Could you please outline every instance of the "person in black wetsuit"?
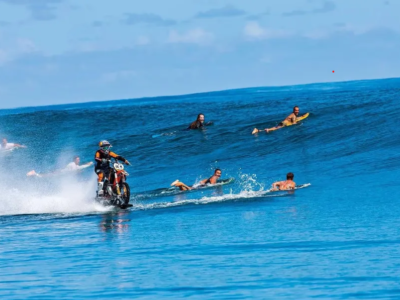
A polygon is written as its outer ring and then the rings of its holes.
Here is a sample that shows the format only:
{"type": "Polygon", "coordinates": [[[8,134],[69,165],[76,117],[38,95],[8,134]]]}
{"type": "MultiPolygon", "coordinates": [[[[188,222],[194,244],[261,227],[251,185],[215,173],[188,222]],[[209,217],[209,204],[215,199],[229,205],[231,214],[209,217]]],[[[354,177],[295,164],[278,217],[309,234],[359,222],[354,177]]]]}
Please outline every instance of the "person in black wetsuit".
{"type": "Polygon", "coordinates": [[[212,124],[212,122],[209,122],[205,123],[205,118],[204,114],[200,113],[201,114],[198,114],[196,121],[192,122],[187,129],[199,129],[206,128],[204,127],[212,124]]]}
{"type": "Polygon", "coordinates": [[[203,186],[209,184],[216,184],[218,180],[221,176],[222,175],[222,171],[220,169],[216,169],[214,173],[214,175],[207,179],[202,180],[199,184],[194,186],[190,187],[183,183],[178,180],[174,181],[171,185],[171,186],[175,186],[179,188],[181,190],[190,190],[195,189],[199,186],[203,186]]]}
{"type": "Polygon", "coordinates": [[[130,165],[129,161],[124,158],[116,153],[109,151],[112,146],[108,141],[104,140],[99,143],[99,145],[100,149],[95,153],[95,159],[96,163],[95,168],[95,172],[98,176],[98,195],[101,196],[103,195],[103,179],[105,174],[107,174],[109,166],[108,160],[112,158],[114,158],[121,161],[124,161],[125,164],[130,165]]]}

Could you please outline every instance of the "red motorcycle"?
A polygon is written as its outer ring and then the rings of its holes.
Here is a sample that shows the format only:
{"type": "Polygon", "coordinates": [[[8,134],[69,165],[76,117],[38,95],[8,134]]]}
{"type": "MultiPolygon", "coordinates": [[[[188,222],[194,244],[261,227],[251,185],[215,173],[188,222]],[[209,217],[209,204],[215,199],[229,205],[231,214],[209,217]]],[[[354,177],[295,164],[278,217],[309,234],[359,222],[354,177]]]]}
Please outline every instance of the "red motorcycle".
{"type": "Polygon", "coordinates": [[[103,196],[96,195],[96,200],[100,203],[105,206],[115,206],[124,209],[133,205],[129,204],[130,198],[130,189],[129,185],[126,181],[126,177],[130,175],[124,170],[124,165],[116,159],[113,158],[109,160],[108,159],[109,167],[104,175],[103,184],[103,196]]]}

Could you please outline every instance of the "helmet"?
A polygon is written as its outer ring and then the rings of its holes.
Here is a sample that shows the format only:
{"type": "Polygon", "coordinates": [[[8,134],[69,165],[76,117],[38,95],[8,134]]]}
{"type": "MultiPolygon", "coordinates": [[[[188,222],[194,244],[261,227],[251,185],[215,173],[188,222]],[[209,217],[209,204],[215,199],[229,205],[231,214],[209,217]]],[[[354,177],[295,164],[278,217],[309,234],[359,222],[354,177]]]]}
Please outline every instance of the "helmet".
{"type": "Polygon", "coordinates": [[[109,141],[103,140],[101,141],[100,141],[99,145],[100,149],[104,151],[106,153],[108,153],[110,148],[113,146],[108,142],[109,141]]]}

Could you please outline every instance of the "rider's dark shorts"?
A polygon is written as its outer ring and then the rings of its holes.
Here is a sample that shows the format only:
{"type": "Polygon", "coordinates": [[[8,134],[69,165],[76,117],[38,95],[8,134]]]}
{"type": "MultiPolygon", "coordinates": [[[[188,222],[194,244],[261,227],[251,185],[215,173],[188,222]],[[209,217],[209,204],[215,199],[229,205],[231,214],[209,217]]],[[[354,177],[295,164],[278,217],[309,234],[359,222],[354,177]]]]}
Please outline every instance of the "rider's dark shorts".
{"type": "Polygon", "coordinates": [[[96,174],[105,173],[106,173],[106,170],[102,168],[95,168],[95,170],[94,170],[96,174]]]}

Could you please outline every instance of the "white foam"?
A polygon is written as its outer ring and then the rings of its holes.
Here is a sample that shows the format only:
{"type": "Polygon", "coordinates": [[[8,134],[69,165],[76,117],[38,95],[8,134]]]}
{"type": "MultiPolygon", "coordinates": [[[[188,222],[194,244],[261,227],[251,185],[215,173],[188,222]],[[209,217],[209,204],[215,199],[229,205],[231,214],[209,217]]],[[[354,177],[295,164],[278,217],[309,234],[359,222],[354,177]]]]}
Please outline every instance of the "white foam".
{"type": "Polygon", "coordinates": [[[72,176],[65,176],[57,178],[59,180],[51,190],[46,189],[47,183],[41,178],[28,178],[20,181],[26,181],[26,184],[20,184],[18,188],[8,189],[0,185],[0,215],[40,214],[45,213],[81,213],[99,211],[106,211],[110,209],[95,203],[94,198],[96,187],[96,180],[82,182],[78,182],[76,177],[72,176]],[[36,182],[33,183],[27,181],[32,179],[36,182]]]}
{"type": "Polygon", "coordinates": [[[147,204],[142,204],[140,203],[134,204],[133,209],[140,210],[144,210],[162,208],[174,207],[186,205],[203,205],[207,204],[220,202],[231,201],[239,199],[253,198],[260,197],[276,197],[282,195],[267,195],[268,191],[253,191],[249,192],[247,191],[243,191],[238,194],[227,194],[219,196],[203,197],[199,199],[191,199],[171,202],[167,202],[147,204]]]}
{"type": "MultiPolygon", "coordinates": [[[[191,199],[171,202],[167,202],[146,204],[138,203],[134,204],[132,209],[139,210],[145,210],[161,208],[165,208],[181,206],[186,205],[203,205],[213,203],[223,202],[228,201],[233,201],[241,199],[252,199],[262,197],[279,197],[287,195],[288,191],[281,191],[261,190],[257,191],[247,190],[243,190],[236,194],[232,193],[226,194],[219,196],[203,197],[199,199],[191,199]]],[[[295,189],[301,189],[309,186],[312,184],[307,183],[295,189]]]]}

